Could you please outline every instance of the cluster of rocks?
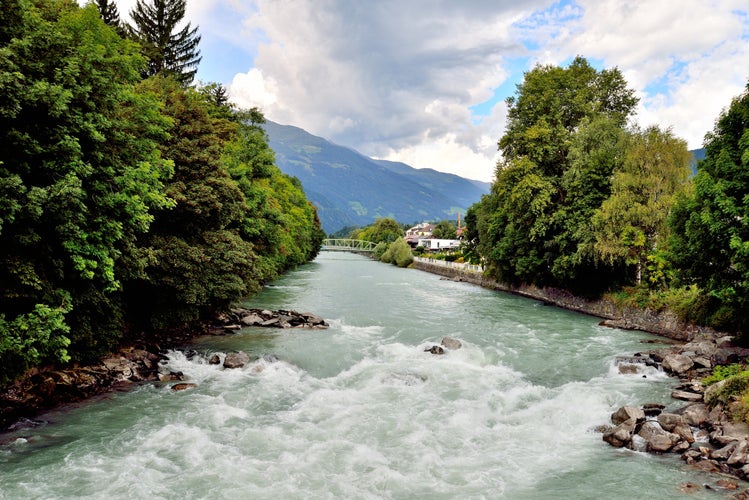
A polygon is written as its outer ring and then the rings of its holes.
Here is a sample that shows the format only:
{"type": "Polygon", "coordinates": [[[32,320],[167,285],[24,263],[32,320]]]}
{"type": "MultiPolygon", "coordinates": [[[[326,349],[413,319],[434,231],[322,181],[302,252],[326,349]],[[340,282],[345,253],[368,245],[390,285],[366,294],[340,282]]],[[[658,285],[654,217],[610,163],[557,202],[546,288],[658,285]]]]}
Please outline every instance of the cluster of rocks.
{"type": "Polygon", "coordinates": [[[222,363],[221,355],[217,353],[212,354],[208,360],[208,363],[212,365],[217,365],[221,364],[225,369],[237,369],[242,368],[252,362],[258,361],[260,359],[264,360],[267,363],[274,363],[279,361],[278,355],[270,354],[266,354],[261,357],[256,356],[252,356],[242,351],[231,352],[226,353],[222,363]]]}
{"type": "MultiPolygon", "coordinates": [[[[726,474],[743,479],[749,479],[749,424],[731,421],[729,408],[736,402],[724,396],[721,390],[725,381],[716,383],[705,388],[700,379],[710,374],[715,366],[745,362],[749,353],[749,349],[734,346],[728,336],[714,340],[699,340],[664,349],[638,353],[633,356],[620,357],[616,360],[620,373],[637,373],[638,367],[643,365],[657,367],[680,378],[680,383],[671,393],[672,398],[686,402],[685,406],[675,411],[665,412],[666,404],[650,403],[640,406],[623,406],[611,415],[611,425],[603,427],[603,440],[614,446],[656,453],[680,453],[682,458],[689,466],[702,471],[726,474]]],[[[730,489],[739,488],[737,482],[723,481],[719,487],[730,489]]],[[[691,483],[686,485],[687,489],[694,487],[691,483]]],[[[745,493],[749,499],[749,490],[745,493]]]]}
{"type": "Polygon", "coordinates": [[[0,429],[7,428],[20,419],[52,408],[60,404],[76,402],[116,388],[137,383],[169,379],[174,380],[179,379],[179,375],[165,372],[160,363],[165,357],[151,349],[126,348],[87,366],[56,369],[37,370],[8,387],[0,395],[0,429]]]}
{"type": "MultiPolygon", "coordinates": [[[[213,353],[208,359],[208,363],[212,365],[221,365],[226,369],[237,369],[242,368],[252,362],[262,359],[267,363],[273,363],[279,361],[278,356],[271,354],[267,354],[261,357],[251,356],[243,351],[227,352],[223,357],[223,361],[220,353],[213,353]]],[[[197,384],[192,382],[180,382],[170,386],[171,390],[176,392],[183,391],[197,387],[197,384]]],[[[165,374],[160,380],[164,381],[169,380],[183,380],[183,376],[181,372],[165,374]]],[[[257,373],[262,372],[266,365],[258,364],[252,370],[257,373]]],[[[188,357],[194,357],[198,353],[195,351],[191,351],[187,353],[188,357]]]]}
{"type": "Polygon", "coordinates": [[[459,340],[449,337],[444,337],[439,345],[433,345],[428,347],[424,349],[424,352],[429,352],[436,355],[443,355],[446,353],[445,349],[452,350],[456,350],[461,348],[462,344],[459,340]]]}
{"type": "Polygon", "coordinates": [[[263,309],[233,308],[229,312],[218,315],[215,320],[215,324],[210,329],[211,333],[216,334],[230,333],[245,327],[292,328],[304,328],[325,329],[329,326],[323,318],[308,312],[299,312],[288,310],[280,310],[274,311],[263,309]]]}
{"type": "MultiPolygon", "coordinates": [[[[48,367],[31,371],[0,392],[0,430],[9,429],[23,418],[32,417],[62,404],[77,402],[105,392],[145,382],[179,382],[171,386],[172,390],[178,391],[195,387],[194,383],[184,381],[183,373],[169,371],[162,361],[166,360],[162,347],[155,340],[138,339],[138,347],[124,348],[89,365],[60,368],[48,367]]],[[[220,326],[209,327],[209,332],[223,334],[236,331],[244,326],[258,326],[280,328],[327,328],[328,324],[320,317],[310,313],[298,313],[294,311],[274,311],[238,308],[221,315],[216,320],[220,326]]],[[[186,343],[199,332],[191,331],[173,331],[158,340],[171,347],[186,343]]],[[[244,353],[227,353],[223,361],[225,368],[241,367],[252,359],[244,353]]],[[[217,364],[222,362],[217,354],[209,362],[217,364]]],[[[274,356],[264,356],[267,363],[278,359],[274,356]]]]}

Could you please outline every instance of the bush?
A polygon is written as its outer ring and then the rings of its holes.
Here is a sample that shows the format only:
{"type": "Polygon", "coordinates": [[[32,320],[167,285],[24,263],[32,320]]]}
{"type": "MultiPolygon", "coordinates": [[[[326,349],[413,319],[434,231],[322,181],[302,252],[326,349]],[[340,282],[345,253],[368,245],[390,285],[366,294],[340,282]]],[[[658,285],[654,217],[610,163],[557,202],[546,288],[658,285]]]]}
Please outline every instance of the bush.
{"type": "Polygon", "coordinates": [[[381,242],[376,245],[376,246],[373,252],[375,258],[379,260],[383,260],[382,259],[383,254],[387,251],[389,245],[385,242],[381,242]]]}
{"type": "Polygon", "coordinates": [[[390,245],[380,258],[381,261],[387,263],[392,263],[400,267],[408,267],[413,261],[413,256],[410,247],[402,237],[390,244],[390,245]]]}
{"type": "Polygon", "coordinates": [[[719,365],[714,368],[712,373],[702,380],[703,385],[707,386],[733,376],[737,375],[746,370],[746,366],[742,364],[733,364],[729,365],[719,365]]]}

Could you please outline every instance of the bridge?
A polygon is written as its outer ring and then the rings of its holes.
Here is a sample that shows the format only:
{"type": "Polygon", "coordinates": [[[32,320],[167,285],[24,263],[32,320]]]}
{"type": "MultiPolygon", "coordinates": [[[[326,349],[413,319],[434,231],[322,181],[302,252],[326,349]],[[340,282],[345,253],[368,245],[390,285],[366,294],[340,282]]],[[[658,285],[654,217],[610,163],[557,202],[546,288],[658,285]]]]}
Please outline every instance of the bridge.
{"type": "Polygon", "coordinates": [[[361,240],[336,238],[336,239],[323,239],[321,250],[326,251],[336,251],[361,252],[370,253],[374,251],[376,244],[372,242],[361,240]]]}

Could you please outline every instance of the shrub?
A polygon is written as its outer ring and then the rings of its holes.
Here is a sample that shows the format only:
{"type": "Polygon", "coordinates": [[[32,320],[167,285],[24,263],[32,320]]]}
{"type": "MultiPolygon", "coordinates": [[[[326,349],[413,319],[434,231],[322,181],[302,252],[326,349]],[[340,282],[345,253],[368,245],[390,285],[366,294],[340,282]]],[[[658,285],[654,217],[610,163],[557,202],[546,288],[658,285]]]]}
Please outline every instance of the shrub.
{"type": "Polygon", "coordinates": [[[384,242],[379,242],[376,246],[373,252],[375,258],[382,261],[382,257],[388,248],[388,244],[384,242]]]}
{"type": "Polygon", "coordinates": [[[392,263],[400,267],[407,267],[413,262],[413,258],[410,247],[402,237],[390,244],[390,245],[380,258],[381,262],[392,263]]]}
{"type": "Polygon", "coordinates": [[[737,375],[746,370],[745,364],[732,364],[730,365],[719,365],[714,368],[711,374],[703,379],[702,381],[705,386],[712,384],[733,376],[737,375]]]}

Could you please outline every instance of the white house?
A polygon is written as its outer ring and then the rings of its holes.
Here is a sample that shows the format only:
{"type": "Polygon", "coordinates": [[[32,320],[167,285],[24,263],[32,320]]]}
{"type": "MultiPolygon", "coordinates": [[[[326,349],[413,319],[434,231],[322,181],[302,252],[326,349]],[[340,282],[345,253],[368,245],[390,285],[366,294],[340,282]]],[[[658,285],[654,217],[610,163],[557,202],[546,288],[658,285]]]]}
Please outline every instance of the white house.
{"type": "Polygon", "coordinates": [[[425,239],[418,239],[418,246],[423,247],[426,251],[456,250],[460,245],[460,240],[454,239],[444,239],[429,238],[425,239]]]}

